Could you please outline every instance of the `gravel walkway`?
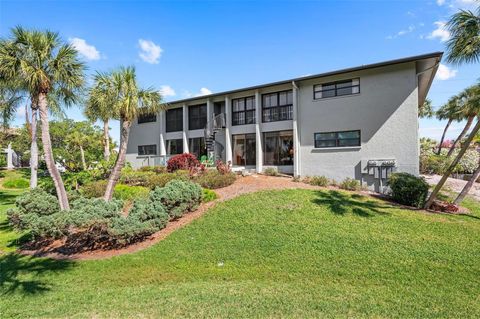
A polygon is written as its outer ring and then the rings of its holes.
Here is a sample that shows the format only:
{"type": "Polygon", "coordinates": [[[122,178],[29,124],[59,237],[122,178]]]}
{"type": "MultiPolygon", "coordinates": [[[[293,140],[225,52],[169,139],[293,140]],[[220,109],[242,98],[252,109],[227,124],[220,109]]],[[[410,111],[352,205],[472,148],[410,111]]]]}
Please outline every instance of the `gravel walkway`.
{"type": "MultiPolygon", "coordinates": [[[[458,194],[463,188],[467,182],[468,181],[460,180],[461,179],[448,178],[445,184],[445,186],[451,190],[451,191],[456,193],[458,194]]],[[[480,183],[475,183],[469,193],[469,195],[480,201],[480,183]]],[[[423,175],[428,183],[431,185],[437,185],[440,180],[442,176],[440,175],[423,175]]]]}

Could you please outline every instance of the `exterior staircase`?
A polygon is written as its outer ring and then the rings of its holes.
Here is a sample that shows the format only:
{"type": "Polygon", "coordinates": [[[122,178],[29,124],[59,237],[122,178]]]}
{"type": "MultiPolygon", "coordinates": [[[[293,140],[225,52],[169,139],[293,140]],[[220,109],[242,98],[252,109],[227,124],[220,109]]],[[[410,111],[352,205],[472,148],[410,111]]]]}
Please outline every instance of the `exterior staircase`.
{"type": "Polygon", "coordinates": [[[214,114],[210,120],[208,121],[204,130],[205,145],[207,153],[208,159],[214,163],[218,158],[216,150],[217,146],[218,147],[217,143],[215,139],[217,133],[224,129],[226,125],[225,114],[221,113],[219,114],[214,114]]]}

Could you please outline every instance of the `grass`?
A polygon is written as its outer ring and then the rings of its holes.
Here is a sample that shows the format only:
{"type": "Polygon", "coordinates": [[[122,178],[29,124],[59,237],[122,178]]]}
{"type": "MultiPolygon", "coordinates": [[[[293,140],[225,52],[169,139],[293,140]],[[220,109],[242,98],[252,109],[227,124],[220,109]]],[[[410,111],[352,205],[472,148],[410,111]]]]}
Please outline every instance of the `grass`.
{"type": "Polygon", "coordinates": [[[82,318],[231,317],[423,317],[480,317],[480,271],[480,206],[469,198],[466,203],[474,214],[466,216],[430,214],[396,208],[382,201],[343,191],[285,190],[249,194],[218,205],[200,219],[170,235],[167,239],[144,251],[105,260],[74,262],[25,257],[13,253],[0,255],[0,317],[82,318]]]}

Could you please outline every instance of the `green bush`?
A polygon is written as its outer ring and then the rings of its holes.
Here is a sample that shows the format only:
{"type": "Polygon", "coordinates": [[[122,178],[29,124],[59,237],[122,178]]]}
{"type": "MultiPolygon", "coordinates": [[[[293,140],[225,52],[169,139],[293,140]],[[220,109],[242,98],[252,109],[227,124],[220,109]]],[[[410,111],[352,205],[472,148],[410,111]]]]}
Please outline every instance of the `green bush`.
{"type": "Polygon", "coordinates": [[[16,178],[14,179],[8,179],[3,182],[3,187],[7,188],[20,189],[25,189],[30,187],[29,180],[28,180],[24,178],[16,178]]]}
{"type": "Polygon", "coordinates": [[[144,172],[153,172],[157,174],[167,173],[167,168],[164,166],[144,166],[139,168],[139,171],[144,172]]]}
{"type": "Polygon", "coordinates": [[[80,191],[82,195],[88,198],[96,198],[101,197],[104,195],[106,188],[107,184],[107,180],[99,180],[101,181],[97,181],[89,183],[85,185],[80,188],[80,191]]]}
{"type": "Polygon", "coordinates": [[[350,178],[346,178],[340,183],[339,187],[342,189],[354,191],[360,190],[361,188],[360,182],[357,180],[350,178]]]}
{"type": "Polygon", "coordinates": [[[122,217],[123,201],[115,199],[107,202],[101,198],[79,198],[71,203],[71,209],[68,213],[69,217],[69,224],[79,228],[88,228],[95,224],[103,224],[107,225],[112,218],[122,217]]]}
{"type": "Polygon", "coordinates": [[[121,170],[120,183],[125,184],[133,186],[147,186],[149,178],[156,175],[156,173],[152,171],[136,171],[130,168],[125,168],[121,170]]]}
{"type": "Polygon", "coordinates": [[[214,191],[209,189],[203,188],[202,191],[203,192],[202,197],[202,201],[206,203],[214,200],[218,198],[218,196],[214,191]]]}
{"type": "Polygon", "coordinates": [[[141,186],[133,186],[121,184],[117,184],[114,189],[113,197],[117,199],[124,200],[131,200],[139,198],[144,198],[148,197],[149,191],[149,189],[145,187],[141,186]]]}
{"type": "Polygon", "coordinates": [[[279,175],[277,169],[272,167],[268,167],[263,170],[263,174],[269,176],[277,176],[279,175]]]}
{"type": "Polygon", "coordinates": [[[391,195],[394,200],[399,203],[402,204],[415,207],[421,207],[424,205],[426,198],[428,194],[429,187],[427,182],[421,177],[417,177],[413,175],[406,173],[395,173],[390,176],[387,184],[391,190],[391,195]]]}
{"type": "Polygon", "coordinates": [[[325,187],[329,185],[330,184],[330,180],[327,177],[323,176],[314,176],[307,179],[306,182],[311,185],[325,187]]]}
{"type": "Polygon", "coordinates": [[[39,188],[35,188],[16,199],[15,207],[8,210],[7,215],[9,222],[15,229],[22,230],[28,230],[33,237],[37,239],[59,238],[66,233],[68,226],[65,213],[60,211],[58,201],[56,197],[39,188]]]}
{"type": "Polygon", "coordinates": [[[187,181],[190,179],[188,171],[180,170],[178,170],[172,173],[163,173],[150,176],[147,181],[146,186],[153,190],[156,187],[163,187],[170,181],[175,179],[187,181]]]}
{"type": "Polygon", "coordinates": [[[202,198],[202,188],[197,184],[189,181],[173,180],[166,184],[162,189],[158,187],[150,193],[150,200],[153,202],[155,209],[163,205],[171,218],[178,218],[187,212],[192,211],[197,208],[202,198]]]}
{"type": "Polygon", "coordinates": [[[204,188],[212,189],[216,189],[228,186],[234,183],[236,179],[236,175],[232,172],[223,174],[216,170],[206,170],[204,173],[195,177],[194,181],[199,184],[204,188]]]}

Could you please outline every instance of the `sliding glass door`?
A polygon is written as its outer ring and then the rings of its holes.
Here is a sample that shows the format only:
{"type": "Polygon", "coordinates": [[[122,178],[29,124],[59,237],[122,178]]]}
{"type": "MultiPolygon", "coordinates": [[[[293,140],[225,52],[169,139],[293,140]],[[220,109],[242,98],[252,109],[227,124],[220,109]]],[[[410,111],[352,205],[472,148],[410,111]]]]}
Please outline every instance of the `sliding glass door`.
{"type": "Polygon", "coordinates": [[[275,165],[279,166],[286,165],[293,165],[293,131],[280,131],[278,132],[268,132],[264,133],[264,165],[275,165]]]}
{"type": "Polygon", "coordinates": [[[233,162],[232,165],[243,166],[252,166],[256,165],[256,139],[255,134],[244,134],[240,135],[232,135],[233,143],[233,154],[232,158],[233,162]]]}

